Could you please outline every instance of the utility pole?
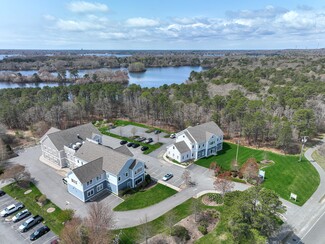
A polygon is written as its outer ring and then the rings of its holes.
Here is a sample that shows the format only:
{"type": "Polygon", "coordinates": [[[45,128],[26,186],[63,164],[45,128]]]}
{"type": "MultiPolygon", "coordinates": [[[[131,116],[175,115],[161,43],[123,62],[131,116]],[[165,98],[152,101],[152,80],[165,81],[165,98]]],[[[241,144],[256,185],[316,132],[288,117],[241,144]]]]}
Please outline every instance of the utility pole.
{"type": "Polygon", "coordinates": [[[236,157],[236,162],[238,165],[238,161],[237,160],[238,160],[238,156],[239,146],[240,140],[237,141],[237,146],[236,157]]]}
{"type": "Polygon", "coordinates": [[[301,162],[303,153],[304,146],[307,141],[307,137],[309,136],[303,136],[302,140],[301,138],[302,144],[301,151],[300,155],[299,162],[301,162]]]}

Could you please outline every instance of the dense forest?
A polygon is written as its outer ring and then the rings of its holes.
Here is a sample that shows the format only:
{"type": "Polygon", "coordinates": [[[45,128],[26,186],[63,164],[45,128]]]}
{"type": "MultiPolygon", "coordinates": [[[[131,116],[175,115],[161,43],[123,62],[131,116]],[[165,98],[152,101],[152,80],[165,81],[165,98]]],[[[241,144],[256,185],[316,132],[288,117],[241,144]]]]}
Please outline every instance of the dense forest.
{"type": "MultiPolygon", "coordinates": [[[[13,129],[36,129],[42,126],[53,126],[61,128],[65,128],[88,121],[104,118],[108,119],[123,118],[148,123],[159,126],[170,126],[177,130],[209,120],[213,120],[219,124],[228,137],[243,136],[249,144],[258,146],[266,144],[277,147],[286,152],[292,152],[294,144],[303,136],[313,137],[318,133],[323,132],[325,127],[325,75],[324,56],[312,54],[294,54],[296,55],[268,56],[239,56],[215,57],[205,60],[203,64],[213,68],[199,73],[192,72],[188,82],[180,85],[164,85],[158,88],[146,88],[135,84],[129,85],[118,83],[105,83],[99,81],[85,84],[63,85],[58,87],[6,89],[0,90],[0,122],[13,129]]],[[[39,63],[36,69],[44,66],[45,61],[39,63]]]]}

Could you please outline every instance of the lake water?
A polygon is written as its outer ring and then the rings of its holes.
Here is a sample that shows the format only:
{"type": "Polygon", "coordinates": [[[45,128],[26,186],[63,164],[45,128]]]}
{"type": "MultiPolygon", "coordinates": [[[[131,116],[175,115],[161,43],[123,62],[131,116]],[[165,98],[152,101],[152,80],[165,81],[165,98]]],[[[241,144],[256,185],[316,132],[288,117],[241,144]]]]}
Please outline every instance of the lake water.
{"type": "MultiPolygon", "coordinates": [[[[198,72],[202,71],[202,67],[198,66],[184,66],[180,67],[171,67],[151,68],[147,68],[146,72],[140,73],[129,73],[129,84],[137,84],[142,86],[140,87],[157,87],[161,86],[165,84],[169,85],[175,83],[180,84],[186,81],[189,77],[191,72],[194,71],[198,72]]],[[[42,87],[47,85],[50,86],[57,86],[57,83],[41,83],[37,86],[31,83],[27,84],[23,84],[7,83],[0,82],[0,89],[6,88],[27,87],[42,87]]],[[[30,76],[38,72],[35,70],[29,70],[27,71],[19,71],[22,75],[26,76],[30,76]]],[[[83,77],[85,74],[93,72],[97,70],[79,70],[79,77],[83,77]]],[[[69,77],[71,73],[67,72],[67,77],[69,77]]],[[[56,76],[58,74],[54,72],[52,74],[56,76]]],[[[111,69],[112,70],[119,70],[119,68],[111,69]]],[[[0,71],[0,72],[7,72],[5,71],[0,71]]]]}

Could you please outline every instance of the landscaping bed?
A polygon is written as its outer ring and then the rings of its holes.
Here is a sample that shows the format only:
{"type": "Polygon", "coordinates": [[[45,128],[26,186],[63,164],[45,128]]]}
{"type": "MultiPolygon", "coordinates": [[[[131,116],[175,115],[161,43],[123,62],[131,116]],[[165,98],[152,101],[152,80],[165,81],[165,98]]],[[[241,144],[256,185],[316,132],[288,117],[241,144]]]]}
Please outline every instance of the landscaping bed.
{"type": "MultiPolygon", "coordinates": [[[[279,196],[300,206],[306,202],[316,190],[320,182],[319,174],[309,161],[304,158],[299,163],[299,156],[287,155],[282,155],[266,151],[253,149],[241,146],[239,146],[238,161],[239,166],[242,166],[248,158],[255,158],[258,162],[267,159],[275,162],[262,169],[266,172],[265,176],[265,180],[263,184],[264,187],[274,190],[279,196]],[[289,199],[291,193],[297,194],[298,197],[297,202],[289,199]]],[[[231,170],[231,163],[236,157],[237,144],[225,143],[223,145],[223,150],[217,155],[201,159],[195,162],[197,164],[204,167],[209,168],[211,163],[215,162],[224,170],[231,170]]]]}
{"type": "Polygon", "coordinates": [[[145,190],[141,190],[132,194],[127,194],[122,197],[125,201],[120,204],[116,207],[115,206],[114,211],[125,211],[138,209],[145,208],[158,203],[171,196],[177,193],[175,190],[163,185],[158,183],[155,186],[145,190]]]}
{"type": "Polygon", "coordinates": [[[6,186],[2,188],[7,194],[14,198],[18,201],[22,202],[29,211],[34,215],[39,215],[44,218],[44,222],[55,234],[59,235],[64,226],[64,223],[72,217],[72,210],[62,210],[48,199],[45,204],[41,206],[36,200],[43,196],[44,196],[33,183],[30,183],[29,187],[25,188],[22,188],[16,185],[16,182],[6,186]],[[56,209],[52,212],[46,212],[50,207],[56,209]],[[27,194],[24,193],[28,190],[32,190],[27,194]]]}

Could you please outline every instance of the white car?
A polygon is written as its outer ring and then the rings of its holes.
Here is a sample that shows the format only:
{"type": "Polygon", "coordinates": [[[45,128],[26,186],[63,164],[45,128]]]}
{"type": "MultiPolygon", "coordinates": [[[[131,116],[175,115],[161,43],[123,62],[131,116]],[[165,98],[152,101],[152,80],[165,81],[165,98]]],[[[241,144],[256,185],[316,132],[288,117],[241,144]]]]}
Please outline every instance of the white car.
{"type": "Polygon", "coordinates": [[[1,211],[0,215],[3,217],[5,217],[23,208],[24,206],[23,204],[19,202],[20,203],[12,204],[8,206],[4,209],[1,211]]]}
{"type": "Polygon", "coordinates": [[[172,178],[173,176],[173,174],[172,173],[168,173],[161,179],[164,181],[166,181],[172,178]]]}

